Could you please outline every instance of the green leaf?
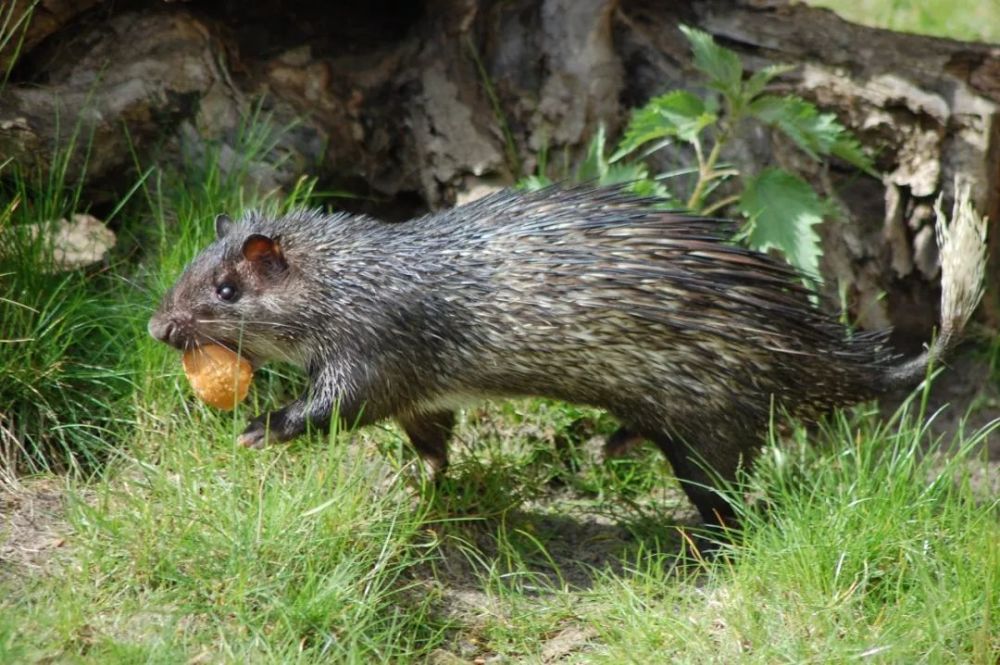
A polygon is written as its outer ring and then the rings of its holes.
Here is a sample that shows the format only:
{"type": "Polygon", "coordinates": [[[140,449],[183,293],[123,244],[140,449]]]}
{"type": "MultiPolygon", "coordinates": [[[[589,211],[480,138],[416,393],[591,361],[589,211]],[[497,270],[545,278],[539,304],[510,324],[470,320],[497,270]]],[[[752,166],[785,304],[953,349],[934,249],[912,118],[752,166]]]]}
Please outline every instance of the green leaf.
{"type": "Polygon", "coordinates": [[[805,152],[815,159],[832,154],[870,173],[874,173],[870,158],[863,151],[860,144],[839,122],[833,113],[822,113],[811,103],[798,97],[788,96],[763,95],[754,100],[749,107],[750,113],[761,121],[782,131],[805,152]]]}
{"type": "Polygon", "coordinates": [[[708,77],[710,86],[732,97],[737,96],[740,90],[743,71],[742,65],[736,53],[716,44],[708,33],[683,25],[679,27],[691,45],[694,58],[694,66],[708,77]]]}
{"type": "Polygon", "coordinates": [[[668,137],[676,137],[689,142],[693,141],[703,129],[717,120],[717,115],[706,110],[704,101],[690,92],[678,90],[654,98],[641,108],[634,112],[617,150],[611,158],[612,163],[650,142],[668,137]]]}
{"type": "Polygon", "coordinates": [[[750,220],[745,235],[748,245],[759,251],[778,249],[783,253],[787,261],[811,277],[819,278],[819,259],[822,254],[818,236],[813,227],[822,221],[829,208],[805,181],[783,169],[771,168],[763,171],[748,182],[738,204],[741,211],[750,220]]]}
{"type": "Polygon", "coordinates": [[[606,139],[604,127],[601,123],[589,144],[586,156],[577,169],[576,180],[581,182],[600,179],[606,174],[609,164],[604,155],[606,139]]]}
{"type": "Polygon", "coordinates": [[[610,185],[626,183],[631,183],[642,180],[648,179],[648,167],[643,163],[637,162],[635,163],[611,165],[599,180],[599,184],[604,185],[610,185]]]}
{"type": "Polygon", "coordinates": [[[757,71],[744,83],[743,90],[743,95],[745,99],[752,99],[761,93],[769,82],[778,76],[795,69],[794,65],[774,64],[765,67],[757,71]]]}
{"type": "Polygon", "coordinates": [[[600,185],[625,185],[627,190],[636,195],[662,199],[661,207],[673,209],[679,207],[679,204],[666,187],[649,176],[648,168],[646,164],[639,162],[626,164],[612,164],[600,180],[600,185]]]}
{"type": "Polygon", "coordinates": [[[676,210],[683,206],[663,184],[652,179],[635,180],[628,186],[628,190],[636,195],[652,197],[662,199],[662,203],[657,205],[665,209],[676,210]]]}
{"type": "Polygon", "coordinates": [[[766,95],[758,98],[750,106],[750,113],[763,122],[780,130],[795,142],[799,147],[813,158],[818,160],[821,154],[828,154],[838,137],[836,121],[832,114],[820,115],[815,106],[797,97],[766,95]]]}
{"type": "Polygon", "coordinates": [[[852,134],[845,130],[844,134],[837,140],[831,148],[831,154],[861,169],[873,177],[879,178],[881,176],[874,167],[872,159],[864,150],[857,138],[852,134]]]}
{"type": "Polygon", "coordinates": [[[553,184],[552,180],[546,176],[538,174],[524,177],[518,181],[516,187],[519,189],[527,191],[538,191],[553,184]]]}
{"type": "Polygon", "coordinates": [[[658,98],[652,100],[645,106],[634,111],[627,127],[616,151],[611,158],[612,163],[632,152],[648,142],[676,135],[675,127],[666,121],[654,106],[658,98]]]}

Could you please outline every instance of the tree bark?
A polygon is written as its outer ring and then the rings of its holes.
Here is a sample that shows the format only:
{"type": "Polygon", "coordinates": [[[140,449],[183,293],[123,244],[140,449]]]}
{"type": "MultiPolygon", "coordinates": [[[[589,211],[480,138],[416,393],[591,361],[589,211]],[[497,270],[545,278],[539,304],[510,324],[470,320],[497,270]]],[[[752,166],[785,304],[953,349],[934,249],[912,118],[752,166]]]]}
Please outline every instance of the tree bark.
{"type": "MultiPolygon", "coordinates": [[[[36,0],[10,0],[9,5],[0,6],[0,24],[5,24],[6,28],[3,32],[13,37],[7,47],[0,51],[0,72],[6,72],[19,52],[29,52],[47,37],[67,25],[78,15],[98,4],[99,0],[36,0]]],[[[1,33],[0,41],[4,41],[1,33]]]]}
{"type": "MultiPolygon", "coordinates": [[[[825,11],[775,1],[690,0],[668,3],[652,0],[430,0],[420,3],[386,0],[352,3],[204,0],[178,4],[139,0],[108,4],[89,0],[43,0],[26,28],[20,60],[0,98],[0,163],[9,156],[25,168],[46,169],[74,136],[92,139],[85,173],[93,200],[126,190],[133,165],[155,158],[183,163],[215,146],[224,165],[236,162],[240,127],[260,104],[275,127],[296,123],[249,174],[253,187],[287,187],[303,173],[318,175],[324,184],[366,195],[376,213],[391,219],[452,204],[461,193],[482,184],[506,184],[536,168],[540,155],[572,163],[602,122],[613,137],[631,108],[668,89],[697,86],[688,46],[677,25],[699,26],[739,53],[750,71],[776,62],[800,65],[776,85],[835,112],[876,153],[881,182],[838,164],[827,168],[804,159],[782,139],[756,127],[735,143],[727,157],[752,172],[779,163],[805,174],[843,210],[842,218],[826,222],[822,229],[827,297],[845,296],[851,315],[867,329],[895,325],[901,341],[925,341],[937,319],[935,281],[938,271],[931,205],[940,192],[949,195],[955,174],[969,178],[981,209],[1000,220],[997,107],[1000,102],[1000,48],[890,32],[850,24],[825,11]]],[[[71,168],[84,170],[84,150],[77,150],[71,168]]],[[[991,298],[987,312],[995,323],[1000,312],[991,298]]],[[[11,45],[0,56],[0,66],[12,61],[11,45]]],[[[1000,247],[995,229],[990,235],[993,256],[1000,247]]]]}

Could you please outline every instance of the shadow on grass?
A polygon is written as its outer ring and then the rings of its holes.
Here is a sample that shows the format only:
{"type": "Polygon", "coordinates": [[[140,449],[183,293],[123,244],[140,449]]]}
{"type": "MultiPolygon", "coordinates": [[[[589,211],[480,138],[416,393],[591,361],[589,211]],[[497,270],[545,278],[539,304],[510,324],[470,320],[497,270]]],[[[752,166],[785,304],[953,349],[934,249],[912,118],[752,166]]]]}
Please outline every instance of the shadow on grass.
{"type": "Polygon", "coordinates": [[[438,483],[420,483],[420,498],[428,508],[428,527],[438,539],[439,558],[433,563],[433,576],[443,584],[468,592],[483,592],[496,585],[511,585],[525,595],[540,595],[559,590],[585,591],[593,588],[603,575],[624,573],[638,561],[652,558],[661,559],[666,567],[690,561],[690,537],[698,531],[698,519],[677,484],[669,479],[659,491],[640,500],[623,496],[593,497],[569,483],[533,484],[500,466],[479,466],[455,472],[438,483]]]}

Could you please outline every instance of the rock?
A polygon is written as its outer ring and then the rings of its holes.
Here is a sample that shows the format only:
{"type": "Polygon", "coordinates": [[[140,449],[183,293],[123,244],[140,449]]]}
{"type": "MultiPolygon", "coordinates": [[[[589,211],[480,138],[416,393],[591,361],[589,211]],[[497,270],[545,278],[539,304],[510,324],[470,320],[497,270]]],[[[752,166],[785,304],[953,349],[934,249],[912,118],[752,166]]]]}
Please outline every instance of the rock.
{"type": "MultiPolygon", "coordinates": [[[[37,242],[43,235],[51,244],[51,263],[41,268],[46,272],[51,273],[67,271],[83,268],[103,261],[116,242],[116,235],[99,220],[91,215],[78,213],[72,215],[72,221],[61,219],[47,223],[21,225],[5,228],[2,235],[18,232],[25,243],[37,242]]],[[[3,252],[8,245],[7,241],[0,243],[0,252],[3,252]]]]}

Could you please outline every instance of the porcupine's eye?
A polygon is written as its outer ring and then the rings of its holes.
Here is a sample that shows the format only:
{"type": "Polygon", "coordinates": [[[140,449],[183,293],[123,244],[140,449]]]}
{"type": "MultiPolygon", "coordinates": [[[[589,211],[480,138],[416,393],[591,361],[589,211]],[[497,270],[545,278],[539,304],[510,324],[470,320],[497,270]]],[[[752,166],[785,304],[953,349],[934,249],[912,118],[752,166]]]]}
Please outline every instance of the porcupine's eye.
{"type": "Polygon", "coordinates": [[[216,287],[216,294],[221,301],[228,302],[232,302],[238,297],[238,291],[236,286],[228,282],[224,282],[216,287]]]}

